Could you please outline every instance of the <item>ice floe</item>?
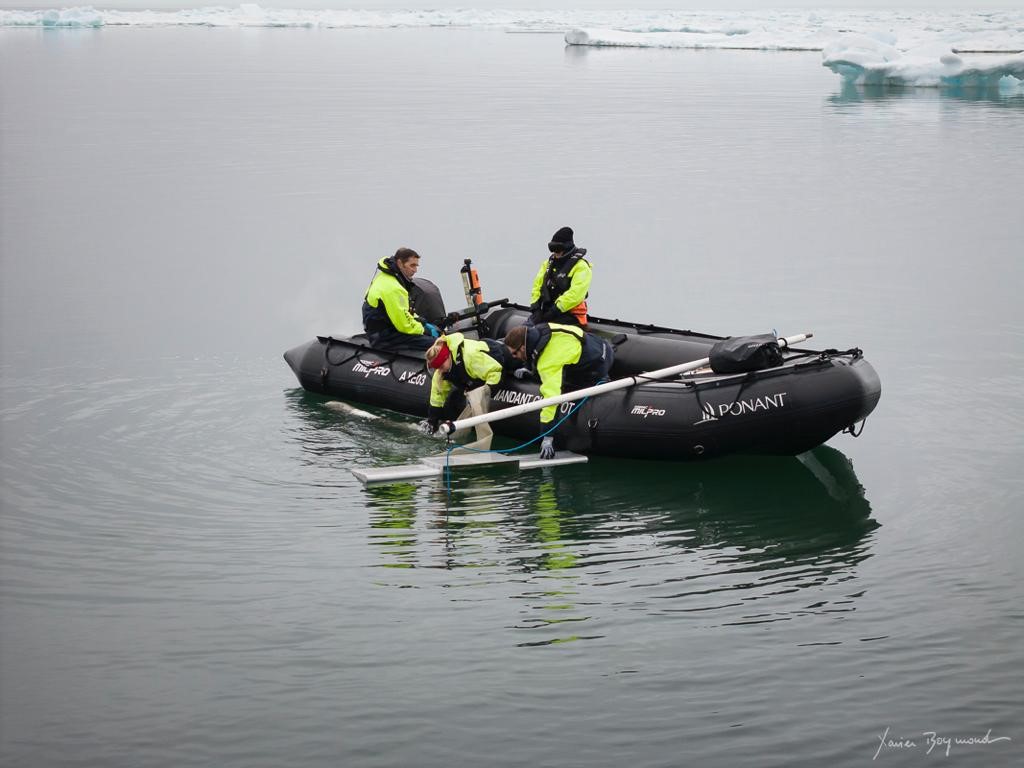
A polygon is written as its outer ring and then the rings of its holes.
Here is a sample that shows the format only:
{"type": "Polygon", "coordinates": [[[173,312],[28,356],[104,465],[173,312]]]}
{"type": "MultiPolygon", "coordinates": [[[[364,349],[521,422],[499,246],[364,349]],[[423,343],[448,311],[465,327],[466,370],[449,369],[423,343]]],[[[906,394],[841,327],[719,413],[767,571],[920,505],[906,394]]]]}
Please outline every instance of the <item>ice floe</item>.
{"type": "Polygon", "coordinates": [[[887,85],[925,87],[976,88],[1019,88],[1024,79],[1024,54],[993,56],[980,55],[968,56],[953,52],[951,48],[940,43],[934,43],[903,51],[886,41],[868,36],[851,34],[842,36],[826,46],[823,52],[823,64],[841,76],[846,82],[858,85],[887,85]]]}
{"type": "Polygon", "coordinates": [[[1024,56],[1024,10],[986,11],[922,10],[910,11],[860,10],[798,11],[568,10],[442,8],[378,9],[282,9],[245,3],[232,7],[210,7],[163,11],[141,10],[106,10],[84,7],[32,11],[0,9],[0,27],[97,28],[108,26],[302,27],[331,29],[445,27],[502,29],[507,31],[560,33],[569,45],[607,47],[821,51],[824,64],[850,83],[919,86],[1021,87],[1024,56]]]}

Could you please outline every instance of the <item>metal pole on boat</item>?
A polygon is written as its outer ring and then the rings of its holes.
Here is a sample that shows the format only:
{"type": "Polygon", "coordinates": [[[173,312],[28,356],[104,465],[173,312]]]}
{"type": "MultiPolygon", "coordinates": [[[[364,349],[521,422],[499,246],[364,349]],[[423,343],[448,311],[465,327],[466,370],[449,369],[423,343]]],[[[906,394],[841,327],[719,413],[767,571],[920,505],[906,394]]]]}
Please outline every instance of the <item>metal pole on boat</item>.
{"type": "MultiPolygon", "coordinates": [[[[709,364],[709,358],[702,359],[628,377],[559,395],[464,419],[442,423],[439,427],[439,432],[445,435],[483,423],[496,421],[539,410],[550,405],[555,405],[593,395],[597,395],[641,384],[647,381],[661,379],[698,369],[709,364]]],[[[814,333],[808,332],[778,339],[779,346],[784,348],[811,338],[814,333]]]]}

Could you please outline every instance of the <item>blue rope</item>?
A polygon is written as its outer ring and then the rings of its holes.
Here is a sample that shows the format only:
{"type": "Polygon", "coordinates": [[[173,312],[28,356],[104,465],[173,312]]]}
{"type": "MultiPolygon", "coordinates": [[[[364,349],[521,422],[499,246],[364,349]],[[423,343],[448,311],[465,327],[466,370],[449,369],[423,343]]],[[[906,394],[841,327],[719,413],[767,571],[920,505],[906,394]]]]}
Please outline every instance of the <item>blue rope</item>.
{"type": "Polygon", "coordinates": [[[505,454],[515,452],[535,443],[554,431],[588,400],[589,396],[585,396],[551,427],[531,440],[511,448],[503,449],[488,449],[488,450],[469,448],[464,445],[455,445],[450,443],[446,451],[445,475],[446,487],[449,500],[451,493],[450,470],[450,458],[453,451],[459,447],[471,452],[505,454]]]}

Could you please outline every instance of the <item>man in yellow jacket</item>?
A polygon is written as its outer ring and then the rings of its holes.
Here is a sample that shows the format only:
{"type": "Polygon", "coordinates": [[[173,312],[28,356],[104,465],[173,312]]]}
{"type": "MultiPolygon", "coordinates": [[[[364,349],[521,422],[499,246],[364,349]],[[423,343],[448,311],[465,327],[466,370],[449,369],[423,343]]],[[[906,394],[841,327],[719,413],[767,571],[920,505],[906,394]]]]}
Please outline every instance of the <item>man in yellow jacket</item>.
{"type": "Polygon", "coordinates": [[[553,235],[548,247],[551,255],[542,264],[535,278],[531,293],[531,321],[535,324],[543,322],[553,322],[579,325],[585,329],[587,324],[587,299],[592,277],[591,265],[584,257],[588,251],[584,248],[577,248],[573,242],[574,234],[570,227],[562,227],[553,235]]]}
{"type": "MultiPolygon", "coordinates": [[[[540,380],[540,397],[546,398],[607,381],[614,356],[611,345],[605,340],[585,332],[579,326],[554,323],[542,323],[534,326],[521,326],[514,328],[505,336],[504,343],[512,357],[525,364],[514,372],[518,380],[536,373],[540,380]]],[[[546,432],[551,428],[558,406],[550,405],[540,410],[540,432],[546,432]]],[[[553,458],[555,452],[553,435],[546,435],[542,441],[540,455],[543,459],[553,458]]]]}
{"type": "MultiPolygon", "coordinates": [[[[433,370],[427,420],[421,423],[422,431],[435,434],[441,421],[458,418],[485,413],[489,410],[491,388],[499,383],[503,375],[506,356],[504,347],[499,341],[466,339],[462,333],[452,333],[440,337],[426,352],[427,367],[433,370]]],[[[484,441],[488,448],[492,432],[488,424],[477,426],[477,441],[472,447],[481,447],[484,441]]]]}
{"type": "Polygon", "coordinates": [[[402,347],[416,349],[427,349],[439,335],[439,329],[416,315],[411,306],[410,297],[415,289],[413,278],[418,270],[420,257],[416,251],[408,248],[399,248],[393,256],[382,259],[377,265],[375,274],[365,295],[362,308],[363,326],[371,346],[383,349],[402,347]]]}

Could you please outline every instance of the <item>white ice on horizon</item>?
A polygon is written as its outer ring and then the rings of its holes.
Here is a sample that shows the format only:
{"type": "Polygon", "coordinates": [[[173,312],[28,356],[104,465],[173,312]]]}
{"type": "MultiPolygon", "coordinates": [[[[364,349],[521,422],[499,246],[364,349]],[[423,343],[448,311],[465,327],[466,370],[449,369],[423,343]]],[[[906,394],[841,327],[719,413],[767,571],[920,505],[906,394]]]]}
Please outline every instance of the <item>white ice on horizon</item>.
{"type": "Polygon", "coordinates": [[[873,34],[883,30],[900,40],[904,49],[940,41],[959,51],[1024,52],[1024,9],[993,11],[922,10],[893,11],[874,9],[846,10],[772,10],[736,11],[537,9],[473,9],[469,0],[465,7],[426,9],[279,9],[254,3],[164,11],[99,9],[89,6],[32,11],[0,9],[0,26],[99,27],[108,25],[129,26],[307,27],[348,28],[433,27],[485,27],[521,31],[555,32],[565,34],[572,44],[648,47],[678,47],[822,50],[827,43],[843,33],[873,34]]]}
{"type": "Polygon", "coordinates": [[[310,10],[265,8],[252,2],[232,7],[213,7],[167,11],[119,11],[81,7],[35,11],[0,10],[0,27],[26,26],[35,27],[171,26],[352,28],[437,27],[479,28],[560,33],[569,45],[612,47],[821,51],[824,64],[849,82],[933,86],[961,85],[1023,87],[1022,55],[982,56],[977,54],[1019,54],[1024,51],[1024,10],[986,11],[922,10],[898,11],[872,10],[771,11],[575,10],[478,9],[310,10]]]}

